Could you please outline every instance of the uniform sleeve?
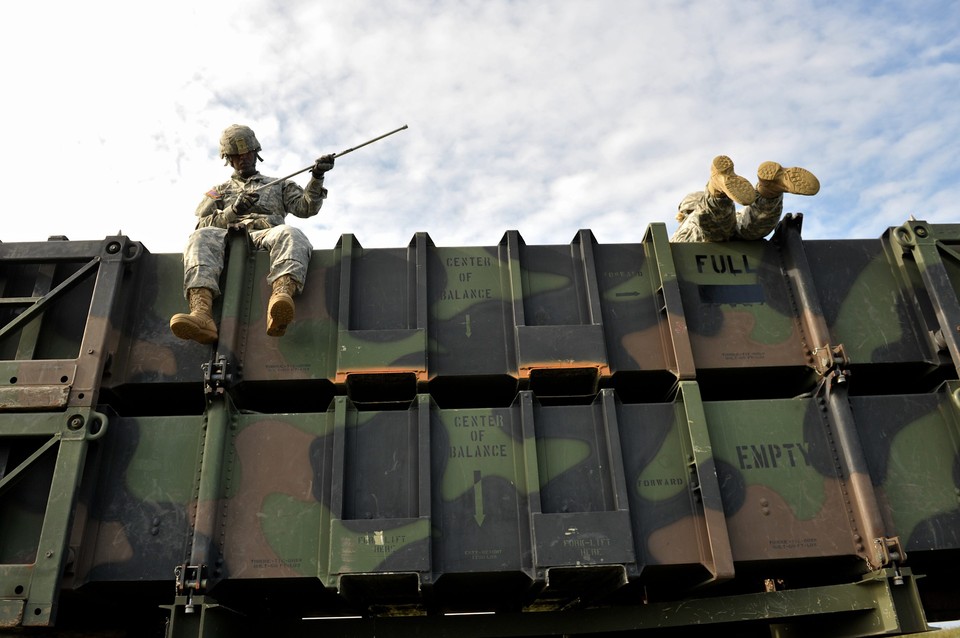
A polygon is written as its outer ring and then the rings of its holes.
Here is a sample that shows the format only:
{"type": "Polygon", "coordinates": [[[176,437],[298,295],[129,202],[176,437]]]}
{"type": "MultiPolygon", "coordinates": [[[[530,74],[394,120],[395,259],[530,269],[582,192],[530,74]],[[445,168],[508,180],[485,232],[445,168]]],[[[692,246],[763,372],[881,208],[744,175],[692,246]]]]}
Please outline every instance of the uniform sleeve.
{"type": "Polygon", "coordinates": [[[198,219],[196,228],[210,227],[211,226],[223,228],[227,228],[227,223],[222,211],[223,207],[223,200],[221,196],[217,195],[217,189],[211,189],[211,191],[204,195],[203,199],[197,207],[195,214],[198,219]]]}
{"type": "Polygon", "coordinates": [[[318,213],[327,195],[327,190],[323,186],[323,179],[311,178],[304,189],[294,182],[288,180],[283,183],[283,202],[286,213],[303,218],[312,217],[318,213]]]}

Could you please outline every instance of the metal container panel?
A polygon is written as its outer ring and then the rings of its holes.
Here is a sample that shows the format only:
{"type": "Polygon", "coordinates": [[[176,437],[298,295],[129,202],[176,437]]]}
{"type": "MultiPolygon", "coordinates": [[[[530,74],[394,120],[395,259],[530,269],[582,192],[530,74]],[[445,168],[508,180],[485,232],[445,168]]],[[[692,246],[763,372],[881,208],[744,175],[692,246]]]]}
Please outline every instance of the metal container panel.
{"type": "Polygon", "coordinates": [[[803,372],[808,364],[800,319],[787,280],[782,271],[777,245],[766,241],[706,244],[671,244],[676,266],[697,374],[744,371],[770,379],[791,372],[803,372]]]}

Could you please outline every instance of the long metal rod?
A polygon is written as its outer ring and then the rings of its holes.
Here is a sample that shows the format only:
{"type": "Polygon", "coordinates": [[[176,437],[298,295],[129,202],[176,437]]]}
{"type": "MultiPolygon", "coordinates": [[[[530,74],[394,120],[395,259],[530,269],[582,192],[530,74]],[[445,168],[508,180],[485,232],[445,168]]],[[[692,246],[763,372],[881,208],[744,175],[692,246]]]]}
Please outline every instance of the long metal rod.
{"type": "MultiPolygon", "coordinates": [[[[407,124],[403,126],[353,147],[337,153],[333,153],[333,157],[340,157],[368,145],[408,128],[407,124]]],[[[295,172],[262,185],[247,192],[255,192],[284,181],[290,178],[312,169],[315,164],[311,164],[295,172]]]]}

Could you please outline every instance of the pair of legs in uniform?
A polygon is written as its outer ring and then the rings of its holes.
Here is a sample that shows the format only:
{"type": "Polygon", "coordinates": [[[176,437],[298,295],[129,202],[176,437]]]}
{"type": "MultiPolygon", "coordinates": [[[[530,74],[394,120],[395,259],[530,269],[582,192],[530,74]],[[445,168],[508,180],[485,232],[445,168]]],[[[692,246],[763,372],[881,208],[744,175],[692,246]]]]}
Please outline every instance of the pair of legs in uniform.
{"type": "Polygon", "coordinates": [[[670,240],[676,242],[714,242],[761,239],[771,232],[779,221],[783,210],[783,194],[814,195],[820,190],[819,180],[809,171],[799,167],[785,167],[773,161],[764,162],[758,167],[756,186],[734,172],[733,162],[729,157],[721,155],[713,159],[710,178],[704,190],[687,195],[680,204],[677,216],[680,225],[670,240]],[[744,207],[737,212],[735,204],[740,204],[744,207]]]}

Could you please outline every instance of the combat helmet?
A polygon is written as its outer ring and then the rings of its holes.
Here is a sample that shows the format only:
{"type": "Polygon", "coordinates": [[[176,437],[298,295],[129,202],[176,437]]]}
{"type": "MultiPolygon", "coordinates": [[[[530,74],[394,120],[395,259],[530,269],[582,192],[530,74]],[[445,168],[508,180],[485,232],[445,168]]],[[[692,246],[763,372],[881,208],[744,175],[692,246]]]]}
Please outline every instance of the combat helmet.
{"type": "Polygon", "coordinates": [[[252,151],[256,152],[258,160],[263,161],[259,154],[261,147],[252,129],[244,125],[234,124],[225,129],[222,134],[220,140],[220,156],[222,159],[229,155],[237,155],[252,151]]]}
{"type": "Polygon", "coordinates": [[[702,192],[695,192],[685,196],[678,206],[678,212],[676,216],[677,221],[682,221],[691,213],[695,210],[703,195],[702,192]]]}

